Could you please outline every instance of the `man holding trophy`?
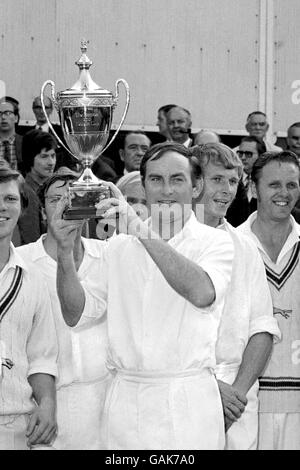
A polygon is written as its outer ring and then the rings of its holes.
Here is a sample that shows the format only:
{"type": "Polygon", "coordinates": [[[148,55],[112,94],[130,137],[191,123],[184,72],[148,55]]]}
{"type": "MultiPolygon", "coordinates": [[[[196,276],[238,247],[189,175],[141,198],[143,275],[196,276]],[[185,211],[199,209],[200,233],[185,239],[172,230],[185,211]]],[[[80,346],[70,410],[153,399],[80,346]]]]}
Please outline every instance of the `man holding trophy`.
{"type": "Polygon", "coordinates": [[[67,202],[67,197],[59,202],[51,223],[57,242],[57,287],[63,315],[68,326],[80,328],[107,313],[109,344],[107,365],[113,372],[112,382],[108,390],[101,423],[102,449],[222,449],[224,445],[224,428],[222,407],[217,384],[213,374],[215,342],[226,290],[230,281],[233,247],[227,234],[198,223],[191,210],[192,198],[199,194],[201,183],[197,169],[188,157],[188,150],[180,144],[166,143],[155,146],[145,154],[140,168],[151,218],[143,222],[113,184],[107,183],[113,196],[100,202],[97,206],[105,218],[119,216],[119,228],[125,233],[112,238],[107,245],[103,264],[99,265],[98,274],[89,284],[80,283],[73,258],[73,250],[78,220],[64,220],[62,216],[67,202]]]}
{"type": "MultiPolygon", "coordinates": [[[[86,43],[82,44],[82,56],[78,62],[80,73],[79,81],[71,88],[54,96],[53,82],[46,82],[42,89],[49,83],[52,87],[52,96],[59,113],[66,142],[85,167],[82,178],[70,186],[69,192],[58,202],[51,221],[51,230],[57,242],[57,290],[64,319],[69,326],[80,328],[107,314],[108,332],[107,366],[114,374],[108,390],[101,422],[101,447],[105,449],[222,449],[224,445],[224,428],[222,406],[216,380],[212,373],[215,362],[214,352],[218,326],[226,292],[230,280],[233,251],[232,242],[227,234],[198,223],[192,211],[192,200],[199,195],[202,185],[200,168],[183,145],[174,143],[158,144],[147,151],[141,162],[141,175],[151,218],[143,222],[115,185],[97,180],[90,170],[91,162],[102,151],[107,139],[116,98],[109,92],[98,87],[91,79],[88,71],[91,62],[86,55],[86,43]],[[76,236],[83,219],[100,216],[114,220],[117,216],[120,234],[109,241],[93,278],[86,282],[78,277],[73,253],[76,236]]],[[[128,85],[123,81],[127,90],[127,104],[119,128],[122,124],[129,104],[128,85]]]]}

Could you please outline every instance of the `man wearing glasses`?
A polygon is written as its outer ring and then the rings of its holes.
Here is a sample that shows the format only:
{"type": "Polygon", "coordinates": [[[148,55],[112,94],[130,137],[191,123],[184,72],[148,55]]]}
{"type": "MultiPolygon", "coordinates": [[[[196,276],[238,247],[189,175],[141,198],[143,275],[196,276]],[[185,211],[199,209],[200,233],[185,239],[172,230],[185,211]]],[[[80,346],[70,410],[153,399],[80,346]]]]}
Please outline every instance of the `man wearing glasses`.
{"type": "Polygon", "coordinates": [[[236,198],[228,209],[227,216],[228,221],[235,227],[236,227],[245,221],[251,213],[255,211],[257,207],[257,200],[252,196],[251,181],[251,173],[253,165],[259,156],[266,151],[266,147],[264,143],[256,137],[247,136],[243,138],[239,146],[235,150],[241,161],[243,166],[243,173],[238,188],[236,198]]]}
{"type": "Polygon", "coordinates": [[[18,123],[19,115],[18,101],[8,97],[3,97],[0,101],[0,159],[6,160],[12,169],[22,171],[22,137],[16,133],[16,124],[18,123]]]}

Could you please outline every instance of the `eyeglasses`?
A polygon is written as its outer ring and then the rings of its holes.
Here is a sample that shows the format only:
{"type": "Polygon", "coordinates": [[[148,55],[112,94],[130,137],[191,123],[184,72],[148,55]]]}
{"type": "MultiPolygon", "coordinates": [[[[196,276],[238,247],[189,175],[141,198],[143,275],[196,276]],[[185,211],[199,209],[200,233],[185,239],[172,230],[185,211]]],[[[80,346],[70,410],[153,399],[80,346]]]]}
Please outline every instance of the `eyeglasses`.
{"type": "Polygon", "coordinates": [[[4,111],[0,111],[0,117],[5,116],[5,117],[9,117],[15,114],[13,113],[15,112],[8,110],[4,111]]]}
{"type": "Polygon", "coordinates": [[[246,158],[249,159],[253,157],[255,153],[251,151],[243,151],[239,150],[235,153],[237,153],[237,155],[241,158],[244,154],[246,158]]]}

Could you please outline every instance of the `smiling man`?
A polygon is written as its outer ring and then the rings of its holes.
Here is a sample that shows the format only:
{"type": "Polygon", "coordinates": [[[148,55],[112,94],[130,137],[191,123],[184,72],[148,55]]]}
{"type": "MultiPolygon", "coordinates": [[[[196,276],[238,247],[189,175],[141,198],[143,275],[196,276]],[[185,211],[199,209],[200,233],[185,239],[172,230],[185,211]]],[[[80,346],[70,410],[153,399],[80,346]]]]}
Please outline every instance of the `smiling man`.
{"type": "Polygon", "coordinates": [[[226,450],[254,450],[257,446],[258,424],[258,384],[257,380],[263,369],[271,351],[273,334],[277,339],[280,335],[276,320],[273,317],[272,303],[263,264],[258,251],[254,244],[227,222],[225,216],[236,195],[239,180],[242,174],[242,165],[236,154],[228,147],[219,143],[203,145],[200,149],[193,147],[192,151],[199,160],[202,170],[204,183],[202,191],[196,203],[204,204],[204,223],[228,232],[234,244],[234,257],[231,281],[223,311],[216,350],[217,362],[216,374],[222,398],[226,431],[226,450]]]}
{"type": "Polygon", "coordinates": [[[299,338],[300,328],[300,291],[299,287],[300,283],[299,243],[300,227],[291,216],[291,212],[296,203],[300,193],[299,182],[300,168],[297,156],[288,150],[280,153],[267,152],[258,158],[253,167],[252,173],[253,189],[256,193],[258,206],[257,212],[251,214],[247,221],[237,229],[251,237],[257,246],[264,262],[268,281],[273,303],[273,310],[282,333],[282,342],[275,345],[269,362],[260,380],[259,439],[259,449],[292,450],[300,450],[299,436],[300,432],[300,403],[299,399],[300,385],[299,338]]]}
{"type": "Polygon", "coordinates": [[[33,266],[22,259],[11,243],[12,234],[21,213],[23,194],[18,172],[1,166],[0,171],[0,391],[0,450],[26,450],[37,444],[46,445],[50,444],[55,435],[56,429],[55,410],[56,412],[55,387],[57,345],[56,336],[47,286],[33,266]]]}
{"type": "MultiPolygon", "coordinates": [[[[41,273],[48,285],[58,340],[59,347],[58,366],[59,378],[56,384],[57,390],[57,411],[58,433],[52,447],[58,450],[91,450],[100,448],[100,419],[102,412],[109,375],[105,366],[107,341],[106,322],[105,316],[78,331],[74,331],[65,324],[62,315],[56,289],[56,270],[57,248],[55,239],[51,231],[49,223],[47,233],[43,235],[34,243],[28,244],[17,249],[18,253],[26,260],[31,261],[41,273]]],[[[79,279],[86,283],[98,273],[106,243],[98,240],[81,238],[81,227],[79,225],[73,255],[76,261],[79,279]]],[[[40,190],[39,194],[45,217],[50,221],[56,208],[57,203],[65,193],[70,182],[77,178],[71,173],[60,174],[56,173],[44,183],[40,190]]]]}
{"type": "Polygon", "coordinates": [[[188,110],[178,106],[177,106],[170,109],[167,114],[167,122],[168,130],[170,135],[170,139],[175,142],[182,144],[186,147],[190,147],[192,144],[192,140],[190,137],[191,128],[192,124],[191,114],[188,110]]]}
{"type": "Polygon", "coordinates": [[[156,144],[144,155],[141,165],[141,176],[151,217],[143,222],[113,184],[109,185],[115,197],[99,203],[98,207],[105,218],[119,216],[119,226],[125,232],[111,239],[107,248],[104,265],[99,266],[99,273],[84,290],[78,280],[72,255],[75,222],[61,220],[63,205],[57,210],[52,223],[58,246],[57,286],[64,317],[69,326],[81,326],[92,319],[107,312],[109,339],[109,355],[108,364],[114,376],[108,395],[102,425],[104,449],[222,449],[225,442],[221,402],[216,381],[212,372],[215,362],[215,344],[220,316],[230,278],[233,253],[232,242],[227,234],[198,223],[192,212],[192,200],[199,195],[202,185],[198,163],[189,158],[189,152],[184,146],[173,143],[156,144]]]}

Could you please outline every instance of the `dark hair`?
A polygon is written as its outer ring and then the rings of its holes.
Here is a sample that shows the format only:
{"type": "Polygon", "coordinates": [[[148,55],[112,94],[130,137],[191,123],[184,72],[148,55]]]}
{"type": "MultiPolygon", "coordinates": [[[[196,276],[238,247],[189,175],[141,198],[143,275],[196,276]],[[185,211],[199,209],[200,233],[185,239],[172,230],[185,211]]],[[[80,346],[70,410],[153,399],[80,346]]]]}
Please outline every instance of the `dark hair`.
{"type": "Polygon", "coordinates": [[[38,189],[37,194],[43,208],[44,206],[45,208],[45,198],[47,193],[49,189],[55,182],[59,181],[63,181],[62,187],[63,186],[65,186],[67,182],[76,180],[78,178],[72,173],[60,173],[56,172],[51,175],[38,189]]]}
{"type": "Polygon", "coordinates": [[[151,141],[150,139],[144,131],[140,130],[134,130],[126,133],[124,135],[121,148],[123,149],[125,148],[126,140],[129,135],[135,134],[142,135],[146,136],[149,140],[151,146],[151,141]]]}
{"type": "Polygon", "coordinates": [[[3,96],[2,98],[1,96],[0,103],[6,102],[9,103],[13,106],[13,110],[16,117],[17,115],[17,124],[18,124],[20,119],[19,106],[19,101],[12,97],[8,96],[3,96]]]}
{"type": "Polygon", "coordinates": [[[295,165],[298,169],[300,174],[300,166],[298,158],[295,153],[290,151],[286,150],[281,152],[266,152],[257,158],[252,168],[251,177],[252,181],[257,185],[263,168],[268,164],[272,162],[285,163],[291,163],[295,165]]]}
{"type": "Polygon", "coordinates": [[[251,112],[248,116],[247,119],[247,123],[251,117],[255,115],[263,115],[267,120],[267,116],[264,112],[260,111],[253,111],[255,112],[251,112]]]}
{"type": "Polygon", "coordinates": [[[166,114],[170,111],[169,110],[175,107],[179,107],[177,105],[173,104],[169,104],[162,106],[158,109],[158,113],[160,112],[164,112],[162,113],[166,114]]]}
{"type": "Polygon", "coordinates": [[[55,138],[49,133],[34,129],[30,131],[23,136],[22,148],[23,162],[25,173],[28,173],[34,165],[34,158],[40,153],[42,149],[46,149],[46,151],[56,148],[57,144],[55,138]]]}
{"type": "Polygon", "coordinates": [[[196,157],[194,157],[188,148],[181,144],[174,142],[166,142],[160,143],[154,145],[146,152],[141,161],[140,168],[141,177],[143,185],[145,181],[146,173],[147,162],[151,160],[152,161],[159,160],[165,153],[169,151],[173,151],[178,153],[187,158],[189,162],[191,170],[191,177],[193,185],[195,184],[196,180],[201,178],[201,168],[196,157]]]}
{"type": "Polygon", "coordinates": [[[255,142],[256,144],[256,148],[259,155],[260,155],[266,152],[267,151],[265,143],[254,136],[247,136],[242,138],[241,143],[246,142],[255,142]]]}
{"type": "Polygon", "coordinates": [[[17,183],[20,195],[21,205],[21,210],[25,209],[28,205],[28,196],[26,190],[26,185],[23,178],[19,172],[11,169],[10,167],[4,167],[0,168],[0,184],[12,181],[16,181],[17,183]]]}
{"type": "Polygon", "coordinates": [[[300,126],[300,122],[296,122],[294,123],[290,126],[289,127],[287,131],[288,137],[289,135],[289,133],[291,129],[295,127],[295,128],[299,128],[300,126]]]}
{"type": "Polygon", "coordinates": [[[241,178],[243,171],[243,167],[240,159],[236,153],[229,147],[224,144],[220,143],[206,143],[208,144],[198,145],[190,148],[189,150],[197,159],[201,168],[203,175],[205,171],[205,167],[211,162],[216,165],[220,164],[226,169],[236,169],[238,173],[239,178],[241,178]]]}

